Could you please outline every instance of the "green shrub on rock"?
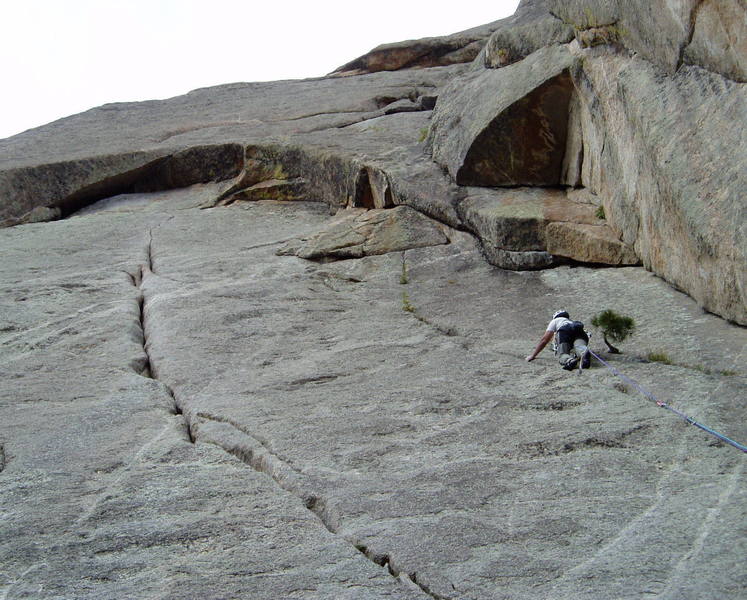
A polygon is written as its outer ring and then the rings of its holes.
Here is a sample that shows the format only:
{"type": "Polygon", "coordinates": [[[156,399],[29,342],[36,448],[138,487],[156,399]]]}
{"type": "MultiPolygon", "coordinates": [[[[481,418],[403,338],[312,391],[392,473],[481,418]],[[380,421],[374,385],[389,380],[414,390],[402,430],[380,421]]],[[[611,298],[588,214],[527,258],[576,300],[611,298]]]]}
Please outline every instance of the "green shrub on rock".
{"type": "Polygon", "coordinates": [[[616,342],[622,342],[634,332],[635,328],[634,318],[618,314],[610,309],[606,309],[592,318],[591,324],[602,331],[604,341],[611,353],[621,353],[618,349],[611,344],[609,340],[616,342]]]}

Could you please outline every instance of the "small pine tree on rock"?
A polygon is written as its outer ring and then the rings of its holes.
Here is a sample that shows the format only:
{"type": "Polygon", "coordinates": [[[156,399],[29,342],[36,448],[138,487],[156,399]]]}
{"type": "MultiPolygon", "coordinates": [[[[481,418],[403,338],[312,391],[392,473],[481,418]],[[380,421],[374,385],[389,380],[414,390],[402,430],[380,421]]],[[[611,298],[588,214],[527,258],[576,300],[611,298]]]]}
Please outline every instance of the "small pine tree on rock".
{"type": "Polygon", "coordinates": [[[616,342],[622,342],[634,332],[635,328],[635,323],[633,318],[619,314],[611,310],[607,309],[596,315],[592,319],[591,324],[595,327],[601,330],[605,344],[607,345],[610,353],[620,353],[620,350],[613,346],[609,340],[616,342]]]}

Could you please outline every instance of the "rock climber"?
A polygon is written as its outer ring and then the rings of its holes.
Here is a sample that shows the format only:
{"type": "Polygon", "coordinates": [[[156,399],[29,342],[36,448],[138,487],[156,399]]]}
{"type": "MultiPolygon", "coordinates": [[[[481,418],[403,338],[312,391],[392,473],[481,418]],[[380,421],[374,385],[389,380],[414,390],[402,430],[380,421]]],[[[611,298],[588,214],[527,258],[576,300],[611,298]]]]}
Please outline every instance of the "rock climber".
{"type": "Polygon", "coordinates": [[[555,352],[562,367],[567,370],[573,370],[578,364],[579,360],[583,360],[582,367],[588,369],[590,362],[590,357],[587,346],[589,339],[588,335],[584,330],[583,322],[571,320],[568,312],[563,309],[553,314],[552,319],[549,323],[545,333],[532,353],[525,358],[530,363],[555,336],[555,352]]]}

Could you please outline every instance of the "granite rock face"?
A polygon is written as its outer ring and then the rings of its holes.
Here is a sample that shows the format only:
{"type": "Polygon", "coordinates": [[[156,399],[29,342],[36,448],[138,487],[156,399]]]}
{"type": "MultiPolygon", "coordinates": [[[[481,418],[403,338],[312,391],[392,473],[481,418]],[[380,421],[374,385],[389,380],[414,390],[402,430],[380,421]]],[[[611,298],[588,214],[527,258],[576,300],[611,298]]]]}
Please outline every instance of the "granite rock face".
{"type": "Polygon", "coordinates": [[[558,308],[585,322],[606,307],[634,317],[638,331],[618,355],[606,355],[599,331],[592,334],[591,349],[660,400],[740,443],[746,442],[747,338],[747,319],[747,236],[744,199],[747,104],[741,47],[743,2],[523,1],[514,17],[445,40],[421,42],[434,51],[411,60],[419,43],[396,44],[341,75],[312,80],[218,86],[162,101],[109,105],[0,141],[0,305],[0,599],[139,598],[562,600],[654,597],[673,600],[736,599],[744,590],[745,467],[742,453],[661,408],[597,361],[579,376],[560,369],[548,349],[530,364],[524,360],[558,308]]]}
{"type": "Polygon", "coordinates": [[[364,55],[337,68],[331,75],[336,76],[347,76],[384,71],[395,71],[403,69],[422,68],[472,62],[478,55],[491,34],[511,19],[505,19],[447,36],[419,39],[380,45],[364,55]]]}
{"type": "MultiPolygon", "coordinates": [[[[739,74],[744,24],[747,20],[744,4],[727,2],[716,9],[708,3],[681,2],[667,3],[596,2],[550,2],[551,14],[573,26],[577,40],[563,46],[548,38],[548,45],[514,64],[479,63],[445,87],[434,113],[429,138],[433,159],[443,166],[457,184],[493,186],[530,185],[566,186],[582,191],[604,210],[612,235],[604,234],[621,252],[611,252],[626,263],[632,258],[631,247],[644,265],[694,297],[705,309],[747,325],[745,204],[740,195],[746,164],[744,129],[733,124],[747,121],[747,98],[739,74]]],[[[568,242],[577,236],[586,246],[574,255],[580,260],[600,250],[598,230],[579,226],[551,225],[553,245],[541,249],[557,256],[567,255],[568,242]]]]}
{"type": "Polygon", "coordinates": [[[703,0],[694,11],[691,40],[684,50],[683,59],[685,63],[699,66],[724,75],[738,82],[747,82],[747,20],[745,14],[747,7],[745,0],[703,0]]]}
{"type": "Polygon", "coordinates": [[[614,40],[626,49],[671,74],[680,66],[682,49],[686,46],[691,35],[692,17],[701,0],[659,0],[643,1],[613,0],[549,0],[549,10],[566,24],[572,26],[578,38],[588,31],[591,37],[603,36],[610,40],[614,40]]]}
{"type": "Polygon", "coordinates": [[[456,79],[443,92],[433,119],[430,142],[433,147],[433,159],[447,169],[457,184],[489,187],[508,186],[543,186],[559,184],[567,134],[568,108],[573,86],[568,72],[575,60],[565,46],[551,46],[538,51],[519,63],[500,69],[484,69],[456,79]]]}
{"type": "Polygon", "coordinates": [[[548,350],[531,364],[523,360],[558,305],[584,320],[604,305],[633,315],[641,332],[618,357],[604,357],[661,398],[734,439],[745,440],[745,330],[710,314],[640,267],[598,270],[580,267],[518,273],[489,266],[471,234],[450,230],[450,243],[324,264],[276,254],[291,239],[310,237],[333,221],[323,203],[262,200],[201,209],[225,191],[221,184],[200,184],[178,190],[111,197],[63,220],[0,230],[2,324],[0,328],[0,506],[3,515],[0,554],[0,589],[5,598],[196,598],[453,599],[638,597],[653,590],[663,597],[690,599],[737,597],[741,591],[745,474],[742,455],[656,406],[596,363],[580,377],[561,370],[548,350]],[[674,365],[643,361],[647,351],[666,351],[674,365]]]}
{"type": "Polygon", "coordinates": [[[481,54],[481,59],[475,62],[475,67],[484,66],[490,68],[499,68],[518,61],[547,46],[568,43],[574,38],[574,30],[572,26],[564,22],[550,12],[548,0],[523,0],[512,17],[501,21],[489,38],[481,54]]]}
{"type": "Polygon", "coordinates": [[[293,255],[310,260],[358,258],[394,252],[402,252],[409,249],[439,245],[449,243],[449,239],[444,232],[444,227],[406,206],[400,206],[391,210],[372,209],[374,210],[354,209],[347,211],[340,211],[335,219],[321,231],[306,239],[294,240],[277,252],[281,255],[293,255]]]}

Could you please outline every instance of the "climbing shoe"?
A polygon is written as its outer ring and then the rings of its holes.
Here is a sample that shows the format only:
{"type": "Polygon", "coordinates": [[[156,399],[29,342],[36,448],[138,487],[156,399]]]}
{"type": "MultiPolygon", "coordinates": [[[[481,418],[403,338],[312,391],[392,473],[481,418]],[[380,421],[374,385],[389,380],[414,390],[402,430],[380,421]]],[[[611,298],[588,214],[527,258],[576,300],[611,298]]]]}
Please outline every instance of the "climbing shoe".
{"type": "Polygon", "coordinates": [[[562,368],[566,370],[571,371],[578,365],[579,360],[576,356],[569,358],[563,366],[562,368]]]}

